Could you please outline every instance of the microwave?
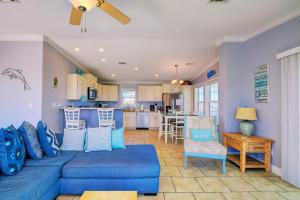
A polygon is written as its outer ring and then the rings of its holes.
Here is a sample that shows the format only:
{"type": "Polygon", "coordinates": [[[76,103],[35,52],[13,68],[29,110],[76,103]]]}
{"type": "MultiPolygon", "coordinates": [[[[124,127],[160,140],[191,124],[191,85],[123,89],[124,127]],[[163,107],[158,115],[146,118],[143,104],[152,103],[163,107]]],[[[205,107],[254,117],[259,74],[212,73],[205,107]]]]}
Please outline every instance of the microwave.
{"type": "Polygon", "coordinates": [[[88,100],[96,100],[97,98],[97,90],[94,88],[88,87],[88,100]]]}

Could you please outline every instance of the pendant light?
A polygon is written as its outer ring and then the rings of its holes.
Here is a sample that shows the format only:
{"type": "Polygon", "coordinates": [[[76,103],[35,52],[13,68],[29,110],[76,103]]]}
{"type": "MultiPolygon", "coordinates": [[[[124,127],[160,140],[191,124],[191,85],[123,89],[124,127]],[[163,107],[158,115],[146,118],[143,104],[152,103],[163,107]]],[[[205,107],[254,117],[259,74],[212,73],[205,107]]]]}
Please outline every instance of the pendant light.
{"type": "Polygon", "coordinates": [[[171,81],[171,84],[176,85],[181,85],[185,82],[183,80],[179,80],[178,75],[178,69],[179,65],[177,64],[174,66],[176,70],[176,79],[175,79],[171,81]]]}

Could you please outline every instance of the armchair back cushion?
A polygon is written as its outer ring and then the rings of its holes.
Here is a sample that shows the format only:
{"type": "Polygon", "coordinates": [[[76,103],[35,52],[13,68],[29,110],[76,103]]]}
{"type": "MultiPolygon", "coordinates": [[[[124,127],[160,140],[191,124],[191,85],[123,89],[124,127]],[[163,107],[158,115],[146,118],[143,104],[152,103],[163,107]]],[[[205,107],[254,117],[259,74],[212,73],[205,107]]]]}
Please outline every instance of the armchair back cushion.
{"type": "Polygon", "coordinates": [[[185,139],[191,139],[191,130],[194,129],[210,129],[211,131],[211,140],[214,141],[218,141],[218,136],[216,132],[216,128],[215,119],[212,117],[208,117],[190,116],[186,116],[185,119],[185,139]]]}

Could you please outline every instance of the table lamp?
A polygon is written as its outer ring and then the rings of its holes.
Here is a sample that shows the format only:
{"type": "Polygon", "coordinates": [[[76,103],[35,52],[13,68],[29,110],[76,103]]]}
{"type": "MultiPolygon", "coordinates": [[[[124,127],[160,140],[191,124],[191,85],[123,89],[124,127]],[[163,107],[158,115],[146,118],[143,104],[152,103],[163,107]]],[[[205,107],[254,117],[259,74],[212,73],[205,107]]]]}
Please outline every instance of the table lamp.
{"type": "Polygon", "coordinates": [[[240,123],[240,131],[242,135],[247,136],[251,136],[253,132],[254,128],[253,122],[252,124],[251,121],[257,120],[256,111],[256,109],[254,108],[242,107],[238,107],[237,110],[236,115],[236,119],[241,120],[242,120],[240,123]]]}

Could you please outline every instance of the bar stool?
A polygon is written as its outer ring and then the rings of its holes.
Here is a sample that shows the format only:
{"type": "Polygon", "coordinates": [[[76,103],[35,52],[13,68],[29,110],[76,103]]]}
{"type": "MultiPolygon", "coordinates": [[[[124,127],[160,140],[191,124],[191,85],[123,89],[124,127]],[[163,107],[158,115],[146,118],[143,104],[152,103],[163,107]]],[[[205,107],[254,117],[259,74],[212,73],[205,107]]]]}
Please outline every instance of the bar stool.
{"type": "Polygon", "coordinates": [[[85,129],[86,127],[86,122],[84,120],[80,120],[80,109],[78,108],[64,108],[65,119],[66,127],[64,128],[71,130],[78,130],[85,129]]]}
{"type": "Polygon", "coordinates": [[[171,125],[171,131],[172,143],[174,138],[175,138],[175,142],[177,145],[177,140],[183,140],[184,138],[184,113],[182,112],[176,112],[175,122],[172,122],[171,125]]]}
{"type": "Polygon", "coordinates": [[[103,127],[110,126],[113,128],[111,129],[115,129],[114,111],[114,109],[97,109],[98,113],[99,127],[103,127]]]}
{"type": "Polygon", "coordinates": [[[163,119],[163,116],[160,112],[159,123],[159,133],[158,137],[160,142],[161,136],[162,136],[166,134],[169,135],[171,135],[172,125],[170,124],[169,123],[166,131],[165,128],[165,123],[163,119]]]}

